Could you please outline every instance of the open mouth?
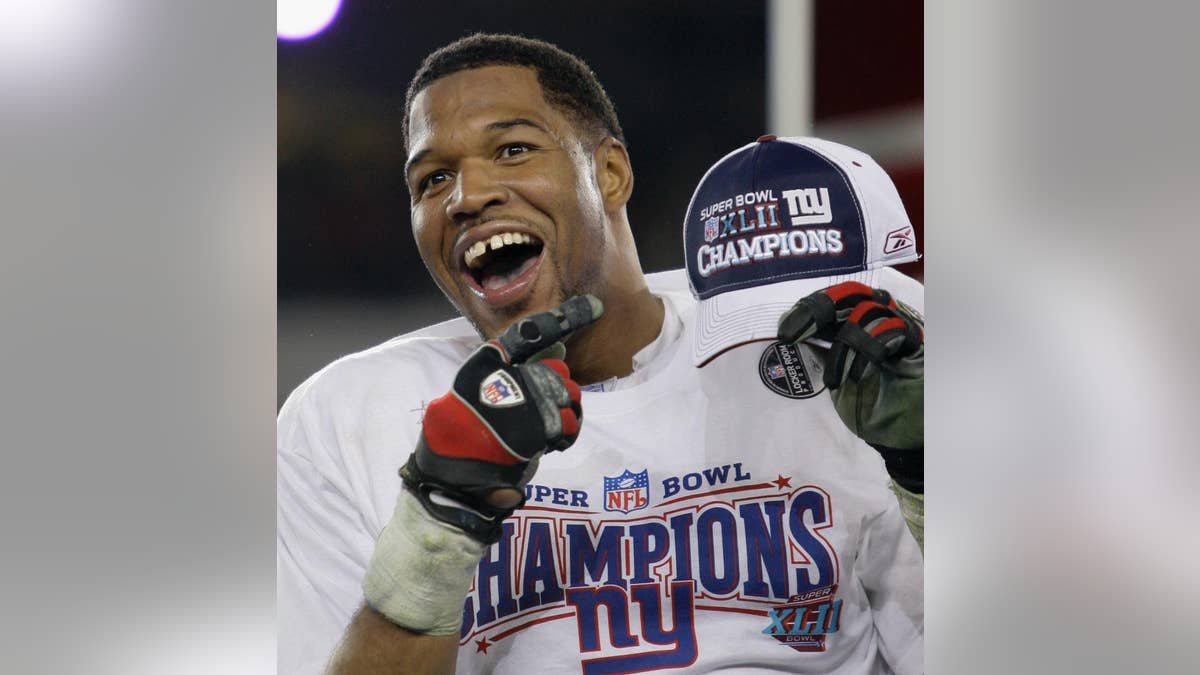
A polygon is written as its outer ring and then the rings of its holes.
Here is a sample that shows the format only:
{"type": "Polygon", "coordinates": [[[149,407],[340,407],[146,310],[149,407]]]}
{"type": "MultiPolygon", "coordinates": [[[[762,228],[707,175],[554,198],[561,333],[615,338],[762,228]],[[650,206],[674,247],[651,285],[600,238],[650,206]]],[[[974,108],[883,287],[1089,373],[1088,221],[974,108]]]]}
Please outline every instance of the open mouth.
{"type": "Polygon", "coordinates": [[[544,246],[543,242],[533,235],[520,232],[498,232],[469,246],[463,254],[464,268],[473,285],[489,304],[504,304],[512,300],[535,278],[544,246]]]}

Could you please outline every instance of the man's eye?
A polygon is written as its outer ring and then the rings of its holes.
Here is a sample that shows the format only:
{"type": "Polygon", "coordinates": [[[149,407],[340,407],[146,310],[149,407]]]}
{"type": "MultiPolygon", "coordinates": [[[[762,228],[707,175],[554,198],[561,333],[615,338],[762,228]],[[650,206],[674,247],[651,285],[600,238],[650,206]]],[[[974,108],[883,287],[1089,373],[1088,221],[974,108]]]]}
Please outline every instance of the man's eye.
{"type": "Polygon", "coordinates": [[[509,144],[502,147],[500,153],[501,157],[507,158],[522,154],[531,149],[528,145],[517,143],[509,144]]]}
{"type": "Polygon", "coordinates": [[[431,173],[421,180],[418,186],[420,191],[424,191],[429,188],[437,185],[449,179],[448,172],[439,170],[431,173]]]}

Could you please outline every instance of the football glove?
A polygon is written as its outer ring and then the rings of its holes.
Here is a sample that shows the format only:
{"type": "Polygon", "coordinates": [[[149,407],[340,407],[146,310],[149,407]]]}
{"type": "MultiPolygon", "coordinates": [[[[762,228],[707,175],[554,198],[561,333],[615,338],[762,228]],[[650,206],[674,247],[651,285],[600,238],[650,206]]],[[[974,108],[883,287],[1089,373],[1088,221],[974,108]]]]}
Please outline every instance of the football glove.
{"type": "Polygon", "coordinates": [[[536,469],[537,460],[545,451],[565,449],[576,440],[582,420],[581,393],[562,360],[562,343],[571,333],[597,320],[603,311],[600,301],[592,296],[575,296],[553,310],[521,319],[497,338],[481,345],[459,369],[450,392],[427,405],[418,445],[400,471],[403,484],[391,519],[380,534],[362,584],[367,604],[394,623],[414,632],[435,635],[457,634],[462,623],[463,603],[475,569],[488,544],[496,542],[502,534],[502,520],[524,501],[501,508],[487,498],[496,489],[509,488],[521,493],[536,469]],[[553,352],[559,358],[545,358],[553,352]]]}
{"type": "Polygon", "coordinates": [[[486,496],[501,487],[522,490],[543,451],[567,449],[579,434],[582,417],[580,386],[571,379],[565,362],[555,357],[532,362],[531,357],[543,354],[578,329],[595,321],[603,311],[599,300],[591,296],[576,296],[555,309],[519,320],[496,339],[482,344],[459,369],[450,392],[428,404],[418,445],[400,472],[405,484],[433,517],[459,528],[486,544],[499,539],[501,521],[521,505],[501,509],[488,503],[486,496]]]}

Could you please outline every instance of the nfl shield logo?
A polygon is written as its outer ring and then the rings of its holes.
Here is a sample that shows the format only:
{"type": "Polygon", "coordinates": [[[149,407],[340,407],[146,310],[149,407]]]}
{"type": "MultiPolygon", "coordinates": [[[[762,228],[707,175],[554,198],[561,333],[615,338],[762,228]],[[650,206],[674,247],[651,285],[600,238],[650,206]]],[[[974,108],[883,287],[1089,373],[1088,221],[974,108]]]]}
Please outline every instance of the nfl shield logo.
{"type": "Polygon", "coordinates": [[[501,369],[494,372],[485,378],[481,384],[480,391],[480,401],[492,407],[501,408],[514,406],[523,403],[525,399],[521,390],[516,381],[507,373],[501,369]]]}
{"type": "Polygon", "coordinates": [[[509,390],[502,381],[494,381],[484,386],[483,390],[485,399],[489,403],[495,405],[504,398],[509,395],[509,390]]]}
{"type": "Polygon", "coordinates": [[[786,376],[785,369],[780,365],[776,364],[772,365],[768,368],[768,376],[773,379],[781,379],[786,376]]]}
{"type": "Polygon", "coordinates": [[[636,474],[626,469],[622,474],[616,477],[604,477],[604,509],[608,511],[619,512],[628,514],[633,511],[646,508],[649,503],[649,490],[648,469],[636,474]]]}
{"type": "Polygon", "coordinates": [[[718,226],[719,222],[716,217],[711,217],[704,223],[704,236],[705,242],[710,243],[716,239],[718,235],[718,226]]]}

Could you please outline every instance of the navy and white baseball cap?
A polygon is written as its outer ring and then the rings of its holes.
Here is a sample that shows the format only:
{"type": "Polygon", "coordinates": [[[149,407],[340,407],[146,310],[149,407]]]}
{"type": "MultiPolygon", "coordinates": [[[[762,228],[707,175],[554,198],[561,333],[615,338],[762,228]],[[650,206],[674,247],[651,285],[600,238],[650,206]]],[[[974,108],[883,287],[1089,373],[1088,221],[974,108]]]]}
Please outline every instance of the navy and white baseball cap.
{"type": "Polygon", "coordinates": [[[690,287],[699,304],[692,346],[694,364],[700,367],[728,348],[749,342],[775,338],[779,317],[800,298],[834,284],[852,280],[895,291],[900,300],[921,290],[919,283],[887,267],[918,259],[916,235],[892,181],[879,165],[865,153],[834,142],[811,137],[779,137],[769,134],[726,155],[708,170],[694,192],[684,221],[684,244],[690,287]]]}

